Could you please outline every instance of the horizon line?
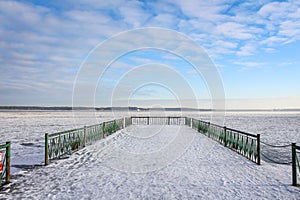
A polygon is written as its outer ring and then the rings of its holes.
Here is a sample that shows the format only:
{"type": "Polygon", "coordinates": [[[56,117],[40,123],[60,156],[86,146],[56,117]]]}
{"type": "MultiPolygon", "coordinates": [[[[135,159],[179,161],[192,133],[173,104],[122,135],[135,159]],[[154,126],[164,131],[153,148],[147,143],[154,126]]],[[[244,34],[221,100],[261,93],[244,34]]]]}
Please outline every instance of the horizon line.
{"type": "Polygon", "coordinates": [[[133,110],[145,111],[154,110],[163,110],[170,111],[174,110],[179,111],[179,110],[200,111],[300,111],[300,108],[235,108],[221,109],[203,108],[181,107],[168,107],[156,108],[137,106],[113,106],[115,107],[107,106],[97,106],[93,107],[87,106],[75,106],[77,107],[69,106],[19,106],[4,105],[6,106],[0,106],[0,110],[94,110],[99,111],[120,110],[128,110],[126,109],[133,110]]]}

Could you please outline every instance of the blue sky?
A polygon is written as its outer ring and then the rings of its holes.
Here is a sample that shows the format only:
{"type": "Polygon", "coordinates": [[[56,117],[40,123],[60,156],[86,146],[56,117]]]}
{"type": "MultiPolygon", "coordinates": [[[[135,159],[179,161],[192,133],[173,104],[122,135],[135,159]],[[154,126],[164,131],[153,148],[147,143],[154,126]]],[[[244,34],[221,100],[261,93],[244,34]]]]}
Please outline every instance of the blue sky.
{"type": "MultiPolygon", "coordinates": [[[[169,1],[100,1],[96,0],[34,1],[22,1],[0,0],[0,105],[30,105],[53,106],[72,105],[73,85],[81,65],[95,46],[109,38],[121,32],[143,27],[159,27],[174,30],[186,35],[204,49],[217,67],[222,78],[226,99],[226,108],[300,108],[300,2],[295,0],[287,1],[270,1],[266,0],[248,1],[226,1],[218,0],[200,1],[196,0],[186,1],[181,0],[169,1]]],[[[171,53],[157,50],[143,50],[123,56],[113,63],[95,90],[95,106],[108,106],[110,102],[106,98],[106,93],[120,82],[120,77],[129,69],[149,63],[159,63],[170,67],[180,74],[193,90],[195,97],[200,103],[199,107],[210,107],[210,92],[207,88],[204,78],[195,73],[192,67],[188,63],[171,53]]],[[[178,106],[173,97],[172,88],[167,89],[157,84],[149,84],[136,90],[132,95],[131,103],[135,105],[149,106],[153,105],[178,106]]],[[[184,106],[190,106],[188,97],[184,106]]],[[[173,78],[166,75],[167,80],[173,78]]],[[[129,80],[134,81],[134,76],[129,80]]]]}

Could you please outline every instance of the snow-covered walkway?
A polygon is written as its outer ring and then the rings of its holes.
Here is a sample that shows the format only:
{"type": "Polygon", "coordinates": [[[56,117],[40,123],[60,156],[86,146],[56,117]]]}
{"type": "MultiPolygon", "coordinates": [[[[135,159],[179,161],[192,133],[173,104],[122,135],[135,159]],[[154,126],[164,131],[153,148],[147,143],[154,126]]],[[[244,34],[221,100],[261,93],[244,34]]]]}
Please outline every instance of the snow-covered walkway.
{"type": "Polygon", "coordinates": [[[0,199],[6,198],[11,199],[21,198],[36,199],[260,199],[264,198],[271,199],[300,199],[300,189],[291,186],[291,166],[272,165],[264,162],[259,166],[186,126],[131,126],[105,139],[87,147],[73,154],[67,159],[53,161],[50,165],[21,173],[17,178],[12,180],[12,184],[0,193],[0,199]]]}

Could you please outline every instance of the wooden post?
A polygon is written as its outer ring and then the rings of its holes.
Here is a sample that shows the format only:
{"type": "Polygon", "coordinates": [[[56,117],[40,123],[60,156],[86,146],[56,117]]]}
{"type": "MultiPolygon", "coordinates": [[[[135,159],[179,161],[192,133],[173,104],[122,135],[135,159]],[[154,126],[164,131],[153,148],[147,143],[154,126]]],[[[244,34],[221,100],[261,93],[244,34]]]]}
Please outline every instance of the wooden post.
{"type": "Polygon", "coordinates": [[[193,125],[192,127],[193,123],[193,118],[190,118],[190,127],[193,128],[193,125]]]}
{"type": "Polygon", "coordinates": [[[292,143],[292,184],[293,186],[297,186],[297,165],[296,161],[297,163],[296,156],[297,156],[296,153],[296,143],[292,143]]]}
{"type": "Polygon", "coordinates": [[[261,157],[260,142],[260,134],[257,134],[257,164],[260,165],[261,163],[261,157]]]}
{"type": "Polygon", "coordinates": [[[9,183],[10,181],[10,163],[11,147],[11,142],[6,142],[6,183],[9,183]]]}
{"type": "Polygon", "coordinates": [[[149,115],[147,118],[147,125],[149,125],[149,115]]]}
{"type": "Polygon", "coordinates": [[[49,136],[47,132],[45,135],[45,165],[48,165],[49,163],[49,150],[48,143],[49,145],[48,140],[49,136]]]}
{"type": "Polygon", "coordinates": [[[170,117],[168,117],[168,125],[170,125],[170,117]]]}

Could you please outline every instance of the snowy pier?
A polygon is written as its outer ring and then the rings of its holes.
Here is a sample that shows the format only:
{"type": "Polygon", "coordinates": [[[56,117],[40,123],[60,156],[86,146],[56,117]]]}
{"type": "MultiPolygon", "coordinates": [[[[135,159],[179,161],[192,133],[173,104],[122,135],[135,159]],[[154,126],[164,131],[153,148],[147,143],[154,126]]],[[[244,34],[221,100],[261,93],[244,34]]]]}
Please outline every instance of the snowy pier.
{"type": "Polygon", "coordinates": [[[11,189],[8,188],[2,192],[3,197],[8,198],[67,199],[200,199],[285,199],[298,199],[300,192],[296,187],[292,187],[290,183],[291,177],[286,175],[290,168],[284,165],[274,165],[267,163],[259,165],[235,153],[231,150],[192,129],[188,126],[172,125],[167,126],[155,125],[131,125],[94,143],[70,155],[68,159],[53,160],[51,164],[45,167],[41,167],[28,172],[18,178],[18,182],[12,183],[11,189]],[[164,147],[168,144],[168,149],[164,147]]]}
{"type": "Polygon", "coordinates": [[[96,140],[102,139],[109,135],[130,125],[186,125],[211,138],[217,141],[221,144],[231,149],[258,164],[260,164],[260,134],[256,135],[218,125],[200,120],[187,117],[169,116],[166,117],[162,116],[134,116],[115,120],[114,120],[87,127],[51,134],[45,134],[45,164],[49,165],[49,159],[59,158],[81,148],[85,147],[87,143],[91,143],[96,140]]]}

